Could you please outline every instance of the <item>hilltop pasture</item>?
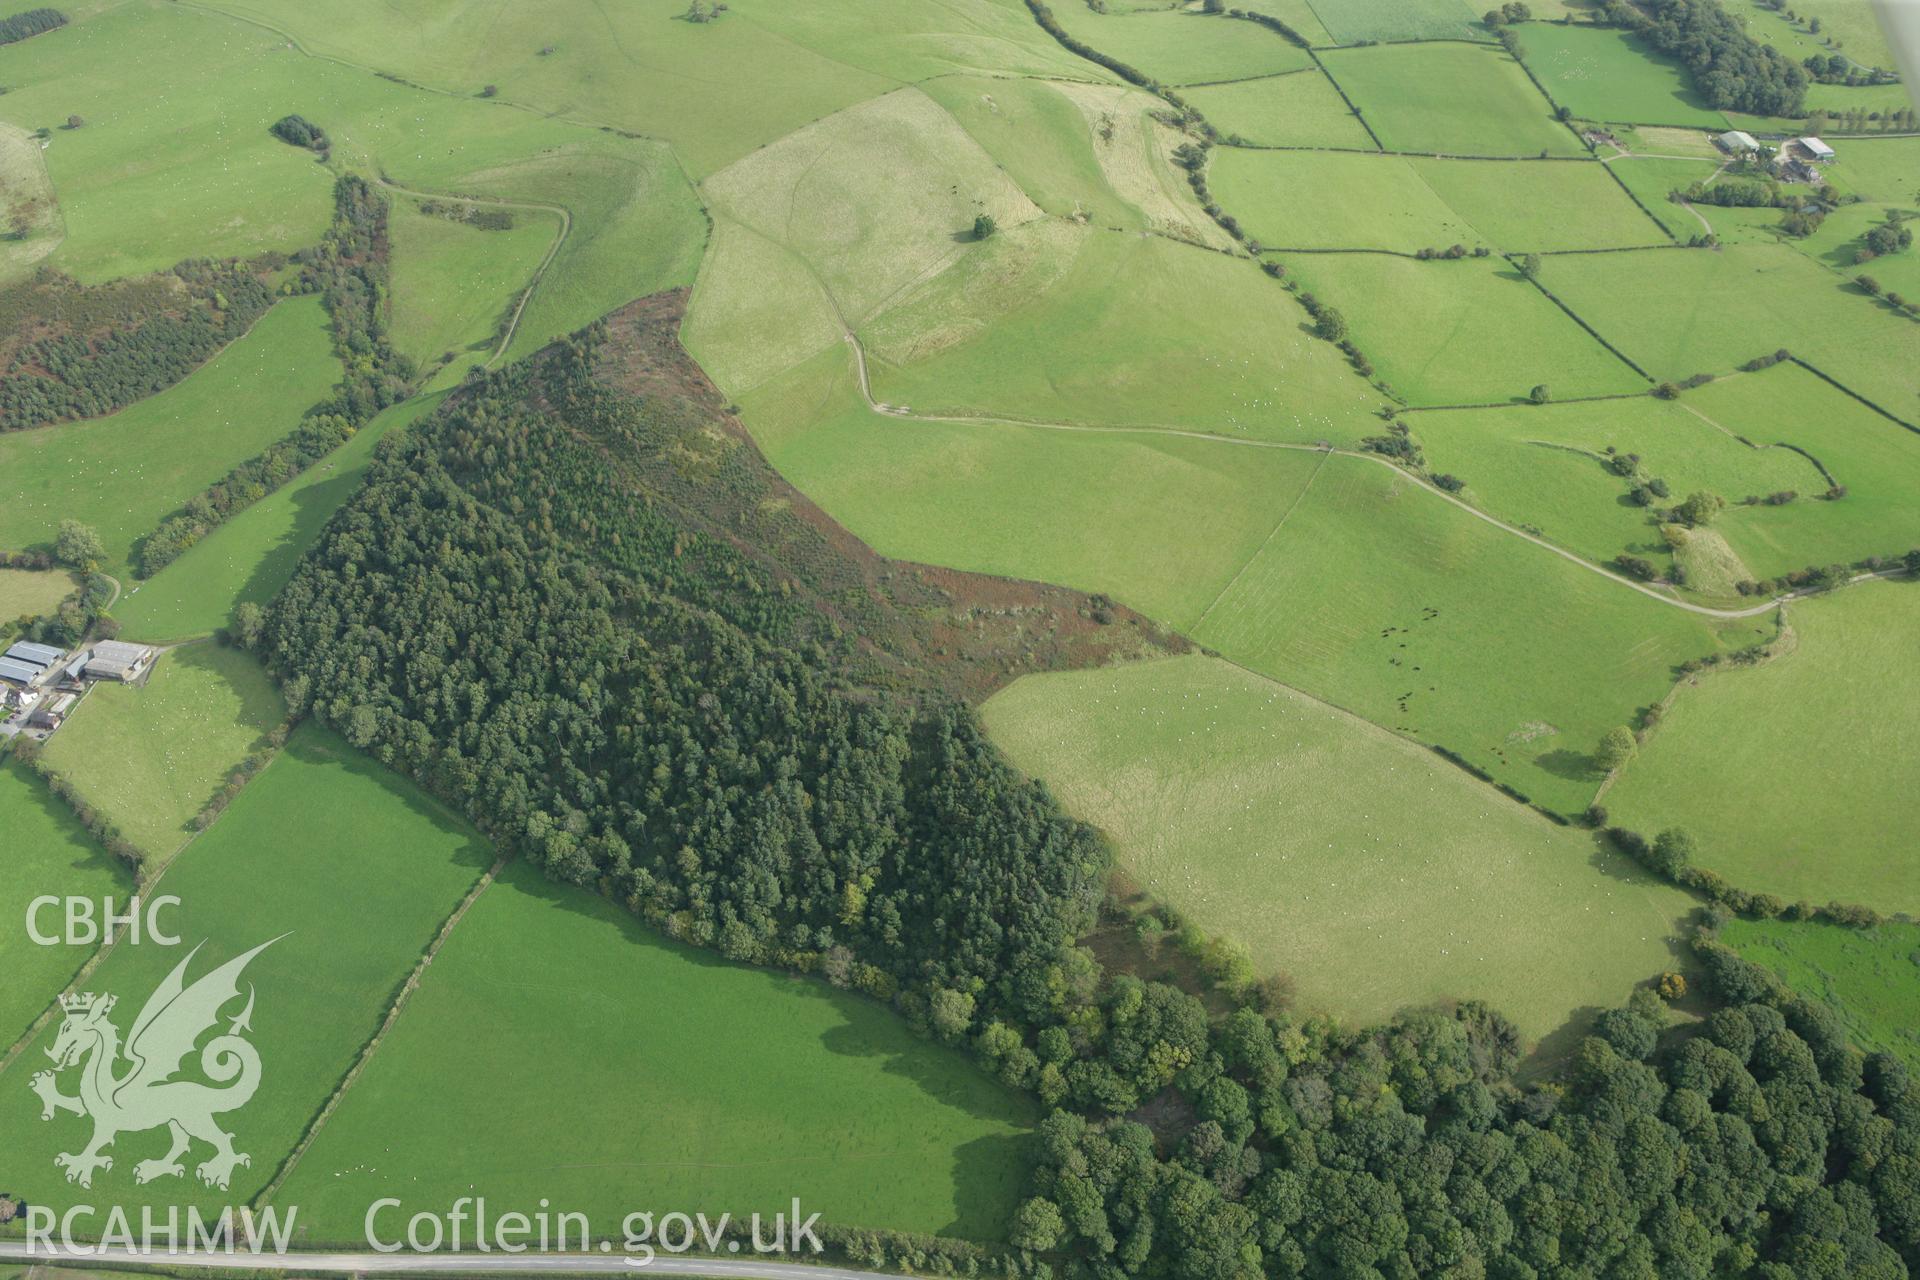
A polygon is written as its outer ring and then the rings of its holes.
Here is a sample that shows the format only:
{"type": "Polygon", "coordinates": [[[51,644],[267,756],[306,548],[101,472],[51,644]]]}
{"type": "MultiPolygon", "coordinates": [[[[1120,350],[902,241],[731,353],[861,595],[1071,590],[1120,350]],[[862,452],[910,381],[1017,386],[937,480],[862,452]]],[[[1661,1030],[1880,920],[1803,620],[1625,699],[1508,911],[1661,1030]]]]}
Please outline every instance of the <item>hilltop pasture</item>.
{"type": "Polygon", "coordinates": [[[1386,150],[1464,156],[1529,157],[1542,155],[1585,156],[1585,150],[1576,135],[1553,118],[1551,106],[1527,78],[1522,68],[1498,47],[1454,43],[1385,45],[1327,51],[1320,56],[1325,68],[1360,110],[1386,150]]]}
{"type": "Polygon", "coordinates": [[[1223,661],[1196,655],[1102,670],[1027,676],[996,695],[983,710],[988,730],[1016,763],[1045,782],[1072,812],[1103,827],[1128,878],[1205,929],[1246,943],[1260,969],[1292,977],[1302,1009],[1333,1013],[1352,1026],[1377,1022],[1401,1007],[1449,999],[1488,999],[1536,1038],[1558,1028],[1578,1007],[1616,1004],[1633,984],[1670,963],[1668,939],[1690,899],[1598,849],[1593,834],[1556,825],[1497,794],[1423,748],[1223,661]]]}
{"type": "Polygon", "coordinates": [[[1255,24],[1178,7],[1124,14],[1097,14],[1080,0],[1051,6],[1055,17],[1066,31],[1094,48],[1168,84],[1177,86],[1238,81],[1304,69],[1314,65],[1308,51],[1255,24]]]}
{"type": "Polygon", "coordinates": [[[1920,821],[1920,806],[1907,765],[1920,747],[1920,728],[1912,714],[1912,638],[1920,621],[1920,593],[1910,581],[1863,584],[1788,606],[1792,640],[1781,655],[1758,667],[1710,673],[1681,690],[1658,729],[1606,795],[1616,822],[1649,832],[1680,825],[1691,831],[1699,844],[1698,861],[1746,889],[1776,893],[1789,901],[1863,903],[1887,912],[1920,910],[1920,869],[1909,835],[1920,821]]]}
{"type": "Polygon", "coordinates": [[[299,1207],[307,1244],[358,1242],[369,1203],[380,1196],[486,1196],[491,1208],[535,1210],[543,1197],[585,1213],[609,1235],[636,1205],[699,1205],[712,1217],[784,1209],[796,1192],[831,1224],[997,1239],[1021,1194],[1027,1130],[1038,1118],[1035,1103],[1003,1089],[959,1053],[916,1037],[884,1006],[813,981],[733,964],[665,939],[598,895],[552,884],[520,862],[484,893],[452,933],[396,1027],[293,1173],[279,1200],[299,1207]],[[432,1091],[444,1105],[421,1107],[422,1091],[432,1091]]]}
{"type": "Polygon", "coordinates": [[[1417,742],[1443,745],[1545,806],[1567,814],[1584,810],[1599,779],[1591,756],[1603,733],[1666,694],[1679,663],[1762,635],[1761,626],[1730,625],[1723,634],[1705,619],[1661,603],[1480,520],[1404,474],[1369,460],[1335,455],[1190,634],[1234,661],[1358,714],[1417,742]]]}
{"type": "Polygon", "coordinates": [[[875,399],[926,414],[1009,418],[1090,425],[1167,426],[1246,438],[1306,443],[1355,441],[1372,429],[1380,395],[1352,373],[1340,351],[1309,333],[1307,315],[1286,291],[1247,262],[1166,240],[1091,229],[1077,233],[1079,248],[1057,280],[1058,259],[1041,258],[1010,287],[991,268],[1017,243],[1011,236],[968,265],[927,279],[862,328],[875,399]]]}
{"type": "Polygon", "coordinates": [[[329,393],[340,373],[321,300],[313,295],[278,302],[246,333],[177,384],[109,416],[0,434],[0,473],[5,475],[7,501],[0,503],[0,546],[50,545],[61,519],[72,517],[96,528],[106,549],[105,571],[123,575],[137,540],[227,472],[292,432],[305,412],[329,393]]]}
{"type": "Polygon", "coordinates": [[[32,128],[79,114],[89,122],[81,130],[56,130],[46,154],[67,234],[49,262],[88,282],[169,268],[183,259],[301,248],[318,242],[331,217],[334,167],[351,167],[428,191],[565,205],[574,223],[523,316],[512,355],[524,354],[641,294],[691,281],[705,234],[698,203],[667,147],[477,99],[478,84],[456,94],[431,92],[305,53],[258,24],[187,6],[127,4],[97,14],[36,42],[0,47],[0,119],[32,128]],[[333,166],[272,136],[268,125],[293,111],[327,130],[333,166]]]}
{"type": "Polygon", "coordinates": [[[137,1216],[139,1205],[195,1204],[205,1210],[246,1201],[264,1188],[366,1042],[434,933],[493,856],[483,839],[405,782],[310,723],[298,730],[272,764],[243,790],[220,820],[175,861],[162,883],[182,901],[167,919],[183,938],[183,948],[118,945],[95,973],[93,989],[120,994],[123,1028],[190,947],[202,946],[188,973],[191,979],[259,944],[273,942],[245,971],[255,993],[250,1036],[265,1066],[259,1091],[244,1109],[222,1119],[251,1165],[237,1169],[227,1190],[205,1187],[192,1167],[210,1151],[198,1143],[184,1176],[137,1184],[135,1165],[165,1152],[165,1132],[125,1133],[113,1147],[114,1165],[85,1190],[65,1181],[52,1156],[75,1147],[80,1120],[42,1123],[26,1088],[55,1032],[51,1026],[0,1078],[0,1087],[24,1102],[0,1110],[0,1148],[8,1151],[10,1185],[34,1203],[62,1207],[112,1198],[137,1216]]]}
{"type": "Polygon", "coordinates": [[[515,220],[511,229],[486,229],[442,215],[423,213],[419,201],[403,197],[392,200],[389,221],[393,289],[392,322],[393,342],[424,367],[433,365],[444,354],[453,355],[438,380],[456,380],[472,365],[489,361],[520,291],[528,286],[560,230],[559,220],[546,210],[480,208],[495,213],[505,212],[515,220]]]}
{"type": "Polygon", "coordinates": [[[774,466],[852,532],[885,556],[1102,592],[1172,626],[1189,627],[1254,552],[1320,461],[1312,451],[1242,446],[1151,430],[1128,432],[1047,428],[1005,423],[956,424],[908,421],[868,411],[859,399],[847,354],[836,350],[742,398],[745,421],[774,466]]]}

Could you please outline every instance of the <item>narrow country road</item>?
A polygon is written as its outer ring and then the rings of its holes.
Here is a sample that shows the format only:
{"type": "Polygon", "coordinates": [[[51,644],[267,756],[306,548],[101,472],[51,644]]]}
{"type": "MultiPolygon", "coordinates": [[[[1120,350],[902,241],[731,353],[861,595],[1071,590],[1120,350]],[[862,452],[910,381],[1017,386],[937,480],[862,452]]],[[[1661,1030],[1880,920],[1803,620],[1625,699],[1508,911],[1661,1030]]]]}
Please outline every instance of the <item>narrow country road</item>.
{"type": "Polygon", "coordinates": [[[112,1246],[87,1246],[85,1250],[0,1241],[0,1261],[81,1263],[91,1266],[146,1266],[204,1270],[257,1272],[280,1269],[309,1273],[354,1275],[406,1273],[501,1274],[591,1274],[703,1276],[724,1280],[908,1280],[898,1274],[764,1260],[709,1259],[682,1255],[658,1255],[644,1263],[620,1253],[589,1254],[411,1253],[290,1252],[283,1255],[247,1252],[176,1254],[112,1246]]]}

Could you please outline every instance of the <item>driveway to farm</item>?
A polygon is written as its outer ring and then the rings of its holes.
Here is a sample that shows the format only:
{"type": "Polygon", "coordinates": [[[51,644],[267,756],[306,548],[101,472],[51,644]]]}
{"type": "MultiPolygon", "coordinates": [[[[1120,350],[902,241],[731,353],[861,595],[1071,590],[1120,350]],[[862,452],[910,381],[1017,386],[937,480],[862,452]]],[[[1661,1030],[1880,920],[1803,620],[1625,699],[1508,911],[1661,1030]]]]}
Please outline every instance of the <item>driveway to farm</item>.
{"type": "Polygon", "coordinates": [[[46,1245],[0,1242],[0,1260],[30,1263],[80,1262],[90,1266],[126,1265],[254,1272],[283,1269],[305,1273],[350,1274],[593,1274],[701,1276],[725,1280],[906,1280],[897,1274],[806,1264],[657,1255],[643,1264],[622,1254],[376,1253],[320,1253],[254,1254],[249,1252],[173,1254],[114,1246],[87,1246],[85,1252],[46,1245]]]}

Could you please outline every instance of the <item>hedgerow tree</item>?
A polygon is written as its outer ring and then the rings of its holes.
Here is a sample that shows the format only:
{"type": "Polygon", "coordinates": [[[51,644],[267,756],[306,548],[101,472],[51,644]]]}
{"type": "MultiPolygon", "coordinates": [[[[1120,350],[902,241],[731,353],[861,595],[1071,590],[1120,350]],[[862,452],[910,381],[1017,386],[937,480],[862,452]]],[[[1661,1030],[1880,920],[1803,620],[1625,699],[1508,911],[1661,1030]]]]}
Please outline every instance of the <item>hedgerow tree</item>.
{"type": "Polygon", "coordinates": [[[1610,773],[1622,767],[1631,761],[1637,752],[1638,743],[1633,731],[1625,726],[1618,726],[1608,731],[1602,738],[1595,754],[1595,762],[1602,771],[1610,773]]]}
{"type": "Polygon", "coordinates": [[[60,563],[85,572],[92,572],[94,568],[105,556],[104,544],[96,530],[76,519],[68,518],[60,521],[55,542],[55,556],[60,563]]]}

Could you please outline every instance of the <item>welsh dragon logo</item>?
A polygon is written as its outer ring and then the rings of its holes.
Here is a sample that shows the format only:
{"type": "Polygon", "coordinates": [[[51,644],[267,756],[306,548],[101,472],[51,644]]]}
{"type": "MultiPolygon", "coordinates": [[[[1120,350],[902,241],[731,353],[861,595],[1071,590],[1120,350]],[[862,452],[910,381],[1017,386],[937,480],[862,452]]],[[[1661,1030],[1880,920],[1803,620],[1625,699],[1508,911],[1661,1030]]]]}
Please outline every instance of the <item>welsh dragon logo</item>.
{"type": "Polygon", "coordinates": [[[140,1161],[133,1170],[138,1183],[184,1175],[183,1159],[196,1139],[213,1147],[213,1155],[196,1167],[199,1179],[212,1188],[227,1189],[235,1167],[250,1166],[250,1157],[233,1149],[233,1136],[222,1129],[214,1117],[243,1107],[254,1095],[262,1078],[259,1053],[243,1034],[249,1030],[255,995],[249,983],[245,1008],[199,1050],[199,1072],[222,1088],[176,1078],[203,1035],[219,1023],[222,1009],[240,996],[239,980],[248,963],[278,939],[272,939],[217,968],[188,986],[184,977],[200,946],[181,961],[145,1002],[123,1044],[111,1017],[117,999],[88,993],[61,997],[64,1020],[49,1054],[55,1068],[34,1075],[29,1085],[41,1100],[43,1121],[65,1111],[94,1120],[93,1139],[79,1152],[54,1157],[69,1182],[90,1188],[96,1170],[112,1170],[114,1160],[102,1152],[121,1134],[167,1127],[172,1145],[162,1157],[140,1161]],[[58,1074],[80,1067],[78,1096],[60,1093],[58,1074]]]}

